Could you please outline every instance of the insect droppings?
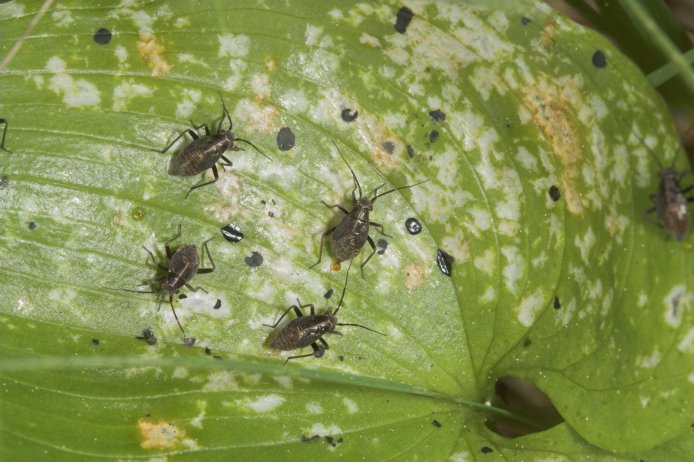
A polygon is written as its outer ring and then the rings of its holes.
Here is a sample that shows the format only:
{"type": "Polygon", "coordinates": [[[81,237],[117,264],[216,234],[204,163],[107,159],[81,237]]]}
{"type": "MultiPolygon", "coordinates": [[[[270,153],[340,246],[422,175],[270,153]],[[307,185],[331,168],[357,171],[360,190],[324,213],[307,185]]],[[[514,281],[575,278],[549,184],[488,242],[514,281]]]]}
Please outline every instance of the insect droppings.
{"type": "Polygon", "coordinates": [[[213,309],[217,310],[221,308],[222,304],[222,303],[221,299],[217,299],[215,305],[214,304],[213,309]]]}
{"type": "Polygon", "coordinates": [[[450,277],[452,273],[452,266],[454,259],[451,255],[440,249],[438,249],[436,259],[437,264],[441,272],[445,275],[450,277]]]}
{"type": "Polygon", "coordinates": [[[96,338],[92,338],[91,341],[92,344],[96,346],[98,346],[100,344],[100,340],[96,338]]]}
{"type": "Polygon", "coordinates": [[[395,30],[399,33],[404,34],[408,26],[414,15],[413,11],[406,7],[401,7],[396,16],[395,30]]]}
{"type": "Polygon", "coordinates": [[[528,25],[531,21],[531,19],[526,17],[522,17],[521,20],[522,25],[528,25]]]}
{"type": "Polygon", "coordinates": [[[32,230],[36,229],[37,225],[37,223],[33,221],[31,221],[28,226],[29,229],[32,230]]]}
{"type": "Polygon", "coordinates": [[[295,136],[289,127],[284,126],[278,132],[276,140],[278,148],[282,151],[287,151],[295,146],[295,136]]]}
{"type": "Polygon", "coordinates": [[[225,226],[221,228],[221,232],[224,238],[228,241],[234,243],[238,243],[244,238],[244,234],[241,230],[240,226],[234,223],[230,223],[225,226]]]}
{"type": "Polygon", "coordinates": [[[346,108],[341,111],[341,117],[343,121],[347,122],[351,122],[357,119],[358,115],[358,111],[351,112],[351,108],[346,108]]]}
{"type": "Polygon", "coordinates": [[[414,157],[415,152],[414,148],[410,145],[408,144],[406,147],[407,152],[410,158],[414,157]]]}
{"type": "Polygon", "coordinates": [[[422,230],[422,226],[420,222],[415,218],[411,217],[412,218],[408,218],[405,222],[405,226],[407,230],[411,235],[415,235],[419,234],[422,230]]]}
{"type": "Polygon", "coordinates": [[[336,208],[346,215],[339,223],[323,232],[321,236],[318,261],[308,268],[313,268],[321,262],[324,242],[325,238],[332,234],[330,244],[335,263],[340,263],[347,260],[351,260],[359,254],[367,241],[373,250],[360,266],[361,273],[363,278],[363,268],[377,251],[376,245],[369,234],[369,227],[372,226],[378,229],[380,233],[387,237],[392,237],[384,232],[383,225],[369,220],[370,213],[373,209],[373,205],[378,198],[399,190],[415,187],[430,180],[425,180],[415,184],[398,187],[379,194],[378,190],[386,184],[378,185],[371,194],[372,197],[363,196],[361,186],[353,170],[333,140],[338,153],[349,169],[355,185],[352,191],[352,210],[350,211],[338,204],[330,205],[324,201],[320,201],[328,208],[336,208]],[[355,196],[358,190],[359,196],[355,196]]]}
{"type": "Polygon", "coordinates": [[[379,239],[377,242],[377,254],[382,256],[385,252],[388,246],[388,242],[384,239],[379,239]]]}
{"type": "Polygon", "coordinates": [[[263,258],[261,254],[257,251],[253,251],[251,255],[244,258],[244,260],[247,266],[252,267],[257,267],[261,266],[263,262],[263,258]]]}
{"type": "Polygon", "coordinates": [[[216,124],[217,130],[216,134],[211,134],[209,126],[205,123],[196,126],[191,120],[192,129],[186,129],[181,133],[167,146],[161,150],[153,150],[154,152],[165,153],[180,139],[187,134],[194,140],[171,158],[169,173],[176,176],[194,176],[205,172],[211,169],[214,176],[213,180],[201,183],[191,187],[185,197],[187,198],[193,190],[215,183],[220,178],[216,165],[219,161],[221,168],[232,167],[232,163],[224,154],[227,150],[237,151],[242,149],[234,143],[238,141],[248,144],[264,157],[269,158],[252,143],[246,140],[235,137],[232,131],[233,125],[228,111],[220,92],[220,97],[222,104],[223,112],[216,124]],[[223,123],[225,116],[229,123],[228,129],[224,129],[223,123]],[[205,134],[201,136],[198,131],[200,128],[204,128],[205,134]]]}
{"type": "Polygon", "coordinates": [[[104,45],[109,44],[112,38],[112,34],[108,29],[104,28],[100,28],[94,35],[94,40],[97,44],[104,45]]]}
{"type": "Polygon", "coordinates": [[[436,130],[432,130],[429,134],[429,139],[430,143],[432,143],[436,141],[439,137],[440,135],[438,131],[436,130]]]}
{"type": "Polygon", "coordinates": [[[326,299],[330,299],[332,296],[334,292],[335,291],[331,288],[324,294],[324,298],[326,299]]]}
{"type": "Polygon", "coordinates": [[[485,446],[481,448],[481,452],[484,454],[487,454],[493,452],[493,449],[489,447],[485,446]]]}
{"type": "Polygon", "coordinates": [[[147,344],[151,346],[155,345],[157,342],[157,338],[151,329],[152,328],[144,328],[141,335],[136,337],[137,339],[146,341],[147,344]]]}
{"type": "Polygon", "coordinates": [[[606,58],[605,54],[602,51],[598,50],[593,54],[592,59],[592,64],[597,68],[603,68],[607,66],[606,58]]]}
{"type": "Polygon", "coordinates": [[[383,145],[384,150],[389,154],[393,154],[395,150],[395,144],[391,141],[386,141],[383,145]]]}
{"type": "Polygon", "coordinates": [[[558,310],[559,309],[561,308],[561,304],[559,299],[556,295],[554,298],[553,305],[554,309],[558,310]]]}
{"type": "Polygon", "coordinates": [[[336,316],[342,305],[348,283],[349,271],[352,262],[349,263],[341,296],[336,310],[327,309],[323,314],[315,314],[315,309],[313,304],[302,305],[298,298],[297,305],[290,305],[273,325],[263,324],[276,330],[269,347],[281,351],[288,351],[311,346],[313,352],[305,354],[289,356],[284,362],[285,365],[289,360],[313,356],[318,359],[323,356],[329,346],[322,336],[326,334],[342,334],[335,330],[338,326],[353,326],[360,327],[372,332],[385,336],[386,335],[362,325],[351,323],[339,323],[336,316]],[[277,327],[284,317],[293,310],[297,316],[278,330],[277,327]],[[303,315],[302,308],[310,308],[310,315],[303,315]]]}
{"type": "Polygon", "coordinates": [[[561,198],[561,193],[557,186],[553,185],[549,188],[549,195],[552,200],[556,202],[557,201],[561,198]]]}
{"type": "Polygon", "coordinates": [[[442,426],[442,424],[438,421],[435,419],[433,420],[432,421],[432,425],[438,428],[441,428],[442,426]]]}
{"type": "Polygon", "coordinates": [[[430,111],[429,114],[433,121],[438,122],[445,121],[446,119],[446,114],[439,109],[435,109],[437,110],[430,111]]]}

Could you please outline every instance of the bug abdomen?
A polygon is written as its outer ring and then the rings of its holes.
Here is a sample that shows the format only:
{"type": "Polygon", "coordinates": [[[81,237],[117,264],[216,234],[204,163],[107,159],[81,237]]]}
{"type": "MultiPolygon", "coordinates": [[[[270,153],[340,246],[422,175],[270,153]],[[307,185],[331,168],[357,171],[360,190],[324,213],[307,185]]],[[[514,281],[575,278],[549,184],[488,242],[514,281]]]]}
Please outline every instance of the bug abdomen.
{"type": "Polygon", "coordinates": [[[336,262],[340,262],[350,260],[358,255],[366,242],[368,237],[368,222],[363,222],[359,220],[350,220],[350,216],[346,216],[336,228],[330,243],[332,252],[336,262]]]}
{"type": "Polygon", "coordinates": [[[321,336],[331,328],[330,322],[323,319],[318,319],[315,317],[308,316],[300,318],[294,319],[284,327],[275,333],[275,335],[270,345],[271,348],[284,351],[306,347],[317,341],[321,336]]]}
{"type": "Polygon", "coordinates": [[[185,148],[175,157],[172,160],[170,172],[174,175],[181,176],[193,176],[201,173],[211,168],[219,159],[225,150],[225,146],[223,146],[209,138],[201,138],[194,141],[185,148]]]}

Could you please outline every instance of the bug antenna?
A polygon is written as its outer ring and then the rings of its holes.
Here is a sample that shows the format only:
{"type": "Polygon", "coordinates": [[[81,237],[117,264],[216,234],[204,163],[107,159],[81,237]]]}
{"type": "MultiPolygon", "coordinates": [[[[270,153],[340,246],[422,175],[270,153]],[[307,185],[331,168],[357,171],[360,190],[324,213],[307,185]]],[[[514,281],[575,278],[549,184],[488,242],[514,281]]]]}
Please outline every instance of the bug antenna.
{"type": "Polygon", "coordinates": [[[225,104],[221,91],[217,92],[219,93],[223,108],[224,116],[225,114],[229,122],[230,126],[229,125],[229,130],[232,130],[233,126],[233,124],[228,111],[225,104]]]}
{"type": "Polygon", "coordinates": [[[403,186],[396,188],[390,190],[380,194],[374,196],[371,200],[372,204],[378,198],[386,195],[398,190],[400,190],[414,187],[430,181],[429,179],[410,185],[403,186]]]}
{"type": "MultiPolygon", "coordinates": [[[[647,144],[646,145],[645,139],[638,135],[633,126],[632,124],[631,126],[631,131],[633,135],[637,138],[646,149],[657,164],[659,168],[659,169],[663,170],[665,168],[660,160],[647,144]]],[[[629,123],[626,121],[625,119],[625,123],[629,123]]]]}
{"type": "Polygon", "coordinates": [[[348,280],[349,272],[352,265],[352,263],[353,259],[351,259],[347,269],[347,273],[345,278],[345,282],[343,288],[343,289],[340,300],[336,309],[333,313],[334,315],[338,312],[341,307],[346,291],[348,280]]]}
{"type": "Polygon", "coordinates": [[[273,160],[272,159],[259,149],[257,146],[250,142],[244,139],[238,138],[234,138],[234,141],[240,141],[245,143],[251,146],[259,153],[265,157],[269,160],[273,160]]]}
{"type": "Polygon", "coordinates": [[[352,323],[338,323],[335,325],[342,326],[352,326],[359,327],[364,329],[378,334],[383,336],[387,336],[387,335],[383,333],[360,324],[352,323]]]}
{"type": "Polygon", "coordinates": [[[128,289],[106,287],[104,286],[103,288],[111,290],[126,291],[124,292],[136,293],[147,294],[160,293],[157,291],[144,291],[128,289]]]}
{"type": "Polygon", "coordinates": [[[353,177],[356,186],[359,192],[359,198],[363,197],[362,196],[362,190],[359,182],[353,170],[350,165],[344,157],[341,152],[339,148],[333,139],[331,139],[331,140],[338,151],[339,154],[345,163],[348,167],[353,177]]]}

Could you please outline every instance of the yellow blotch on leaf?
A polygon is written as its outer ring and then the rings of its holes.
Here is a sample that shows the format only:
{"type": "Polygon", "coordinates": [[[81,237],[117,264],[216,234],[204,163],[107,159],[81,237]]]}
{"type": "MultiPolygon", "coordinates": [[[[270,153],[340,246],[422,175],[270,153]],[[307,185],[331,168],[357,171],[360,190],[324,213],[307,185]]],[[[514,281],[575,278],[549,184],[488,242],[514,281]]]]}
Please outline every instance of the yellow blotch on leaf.
{"type": "Polygon", "coordinates": [[[152,75],[156,77],[168,72],[171,68],[170,64],[166,61],[164,54],[165,49],[162,45],[158,44],[154,35],[147,33],[138,35],[138,51],[148,66],[153,69],[152,75]]]}
{"type": "Polygon", "coordinates": [[[169,422],[161,420],[157,422],[141,419],[138,422],[138,428],[140,432],[141,440],[140,446],[145,449],[170,449],[175,447],[182,443],[186,435],[184,430],[169,422]]]}

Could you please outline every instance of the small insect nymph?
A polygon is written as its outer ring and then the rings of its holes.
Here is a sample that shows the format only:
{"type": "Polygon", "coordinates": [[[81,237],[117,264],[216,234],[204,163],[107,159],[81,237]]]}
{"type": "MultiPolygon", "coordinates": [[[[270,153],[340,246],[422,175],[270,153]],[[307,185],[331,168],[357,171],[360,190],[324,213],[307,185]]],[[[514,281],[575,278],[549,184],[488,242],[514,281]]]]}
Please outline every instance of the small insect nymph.
{"type": "Polygon", "coordinates": [[[645,211],[644,215],[656,212],[660,225],[667,231],[669,235],[681,242],[689,226],[690,218],[688,207],[688,202],[694,201],[694,197],[686,197],[687,193],[694,189],[694,185],[681,189],[680,183],[688,172],[684,171],[678,174],[674,168],[679,152],[682,148],[681,142],[669,167],[664,167],[656,155],[636,132],[632,130],[634,134],[651,155],[661,169],[659,173],[660,179],[658,192],[650,196],[653,206],[645,211]]]}
{"type": "Polygon", "coordinates": [[[232,162],[224,155],[227,150],[237,151],[242,149],[234,144],[238,141],[243,142],[251,146],[259,153],[269,159],[269,158],[252,143],[246,140],[235,137],[232,131],[233,124],[220,92],[220,97],[222,102],[223,112],[217,122],[217,133],[211,134],[208,124],[195,125],[191,120],[192,129],[187,129],[177,136],[168,146],[161,150],[153,150],[156,152],[165,153],[181,138],[187,134],[194,140],[172,158],[170,166],[169,173],[178,176],[194,176],[211,169],[215,179],[191,187],[185,197],[187,198],[193,190],[216,182],[219,178],[217,167],[217,161],[222,168],[232,166],[232,162]],[[229,123],[229,127],[224,130],[223,123],[225,116],[229,123]],[[205,134],[201,136],[198,131],[200,128],[204,128],[205,134]]]}
{"type": "Polygon", "coordinates": [[[386,335],[360,324],[346,323],[339,323],[336,316],[342,305],[347,286],[349,271],[349,266],[342,293],[337,308],[333,311],[329,309],[322,314],[315,314],[314,304],[303,305],[297,298],[297,305],[290,306],[273,325],[263,324],[268,327],[275,328],[292,309],[297,317],[275,332],[274,336],[270,344],[271,348],[282,351],[286,351],[312,346],[313,352],[307,354],[291,356],[286,359],[284,364],[293,359],[312,356],[319,358],[323,356],[329,346],[322,336],[326,334],[333,334],[342,335],[341,332],[335,330],[337,326],[353,326],[360,327],[380,335],[386,335]],[[304,316],[301,309],[310,307],[310,315],[304,316]]]}
{"type": "Polygon", "coordinates": [[[333,143],[337,149],[340,156],[348,167],[352,175],[355,186],[352,192],[352,210],[350,211],[338,204],[331,205],[321,201],[327,208],[336,208],[345,214],[339,224],[328,229],[322,233],[318,261],[309,268],[313,268],[321,262],[324,240],[328,235],[332,234],[330,244],[335,262],[339,263],[343,261],[350,260],[359,254],[367,241],[371,247],[372,251],[360,267],[363,278],[363,268],[377,251],[377,246],[369,235],[369,225],[377,228],[380,233],[387,237],[392,237],[384,232],[384,225],[369,220],[369,214],[373,209],[373,205],[377,199],[396,191],[414,187],[430,180],[425,180],[415,184],[398,187],[382,193],[378,194],[378,190],[386,184],[381,184],[373,190],[371,197],[364,197],[360,184],[353,170],[333,140],[333,143]],[[360,193],[356,197],[356,191],[360,193]]]}
{"type": "Polygon", "coordinates": [[[8,122],[7,119],[1,118],[0,119],[0,124],[4,125],[2,136],[2,140],[0,142],[0,149],[9,153],[13,153],[10,150],[6,149],[4,145],[8,126],[8,122]]]}
{"type": "MultiPolygon", "coordinates": [[[[208,268],[200,268],[200,262],[196,246],[190,245],[183,245],[172,251],[170,244],[181,236],[181,226],[179,225],[177,234],[164,245],[169,262],[168,266],[157,264],[154,255],[148,248],[143,246],[156,266],[168,274],[154,281],[161,281],[160,289],[151,291],[139,291],[124,289],[118,289],[130,292],[143,293],[158,293],[167,297],[177,323],[183,335],[185,344],[193,345],[197,339],[187,337],[175,311],[173,304],[174,296],[181,288],[185,287],[192,291],[205,290],[200,287],[193,287],[189,282],[198,274],[211,273],[216,269],[207,244],[214,238],[204,241],[203,246],[212,266],[208,268]]],[[[159,308],[162,302],[160,297],[159,308]]]]}

